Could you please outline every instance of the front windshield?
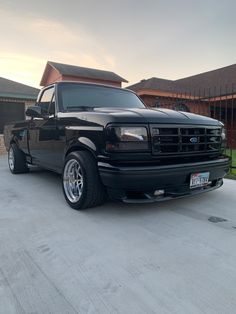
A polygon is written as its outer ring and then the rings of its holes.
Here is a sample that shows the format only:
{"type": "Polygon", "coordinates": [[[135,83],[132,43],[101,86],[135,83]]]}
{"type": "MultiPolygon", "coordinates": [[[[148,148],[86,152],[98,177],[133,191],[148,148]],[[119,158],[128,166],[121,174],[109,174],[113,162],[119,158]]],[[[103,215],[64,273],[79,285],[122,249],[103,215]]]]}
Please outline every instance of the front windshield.
{"type": "Polygon", "coordinates": [[[90,85],[82,84],[68,83],[66,84],[59,84],[58,89],[59,103],[61,111],[72,111],[91,110],[94,108],[108,107],[111,108],[145,108],[145,107],[141,100],[133,93],[127,90],[123,90],[102,86],[90,85]]]}

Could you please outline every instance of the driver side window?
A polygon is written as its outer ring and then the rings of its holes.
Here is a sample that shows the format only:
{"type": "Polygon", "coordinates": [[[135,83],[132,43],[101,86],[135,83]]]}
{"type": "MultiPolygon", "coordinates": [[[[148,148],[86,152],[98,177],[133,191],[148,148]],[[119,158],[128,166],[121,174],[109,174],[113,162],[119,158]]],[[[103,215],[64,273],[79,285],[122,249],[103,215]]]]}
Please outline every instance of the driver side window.
{"type": "Polygon", "coordinates": [[[45,90],[42,95],[38,104],[41,108],[42,112],[43,115],[47,115],[50,114],[49,109],[51,102],[53,103],[54,102],[55,104],[54,95],[54,87],[52,87],[50,88],[45,90]]]}

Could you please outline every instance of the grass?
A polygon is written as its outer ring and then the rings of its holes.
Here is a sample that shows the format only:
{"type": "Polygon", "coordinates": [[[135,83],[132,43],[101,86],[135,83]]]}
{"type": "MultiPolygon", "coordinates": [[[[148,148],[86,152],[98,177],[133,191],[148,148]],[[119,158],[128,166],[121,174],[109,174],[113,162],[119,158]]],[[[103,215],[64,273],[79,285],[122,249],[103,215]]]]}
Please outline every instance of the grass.
{"type": "MultiPolygon", "coordinates": [[[[229,156],[232,157],[232,166],[236,167],[236,150],[232,150],[232,153],[231,150],[227,149],[225,153],[229,156]]],[[[230,173],[225,177],[227,178],[236,180],[236,168],[231,168],[231,169],[230,173]]]]}

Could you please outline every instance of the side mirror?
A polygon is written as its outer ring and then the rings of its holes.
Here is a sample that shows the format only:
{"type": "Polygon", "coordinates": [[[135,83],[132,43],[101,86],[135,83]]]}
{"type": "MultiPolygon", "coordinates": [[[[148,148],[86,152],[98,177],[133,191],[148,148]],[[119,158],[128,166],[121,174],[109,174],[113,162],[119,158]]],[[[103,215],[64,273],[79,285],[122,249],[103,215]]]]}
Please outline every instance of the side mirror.
{"type": "Polygon", "coordinates": [[[37,106],[31,106],[27,108],[26,112],[26,116],[28,116],[34,118],[41,118],[43,117],[41,107],[36,105],[37,106]]]}

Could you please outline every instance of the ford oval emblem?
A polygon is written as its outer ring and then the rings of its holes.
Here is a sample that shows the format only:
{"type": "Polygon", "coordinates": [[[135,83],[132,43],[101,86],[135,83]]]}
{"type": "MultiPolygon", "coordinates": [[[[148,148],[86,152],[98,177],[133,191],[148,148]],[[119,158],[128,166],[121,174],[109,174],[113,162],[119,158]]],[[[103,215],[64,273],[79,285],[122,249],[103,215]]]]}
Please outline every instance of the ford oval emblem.
{"type": "Polygon", "coordinates": [[[198,138],[196,137],[191,137],[190,140],[190,142],[196,144],[194,143],[198,143],[198,138]]]}

